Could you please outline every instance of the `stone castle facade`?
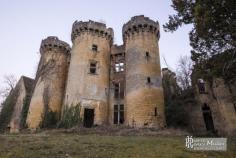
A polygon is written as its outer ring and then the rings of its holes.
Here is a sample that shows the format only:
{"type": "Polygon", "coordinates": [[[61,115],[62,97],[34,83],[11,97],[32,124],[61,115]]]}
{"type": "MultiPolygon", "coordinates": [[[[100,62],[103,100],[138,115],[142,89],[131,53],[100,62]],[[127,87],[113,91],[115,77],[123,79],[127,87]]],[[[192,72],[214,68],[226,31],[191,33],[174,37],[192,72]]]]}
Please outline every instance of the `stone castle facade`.
{"type": "MultiPolygon", "coordinates": [[[[22,76],[18,82],[14,90],[7,98],[13,98],[11,118],[9,122],[10,132],[17,132],[22,128],[27,127],[33,130],[42,127],[42,123],[45,119],[45,111],[49,111],[56,115],[56,120],[55,125],[59,122],[65,110],[72,107],[80,106],[80,116],[85,127],[91,127],[94,125],[122,125],[132,127],[143,128],[143,127],[160,129],[166,126],[164,98],[171,101],[179,95],[179,88],[177,83],[175,74],[167,68],[161,70],[160,66],[159,47],[158,43],[160,36],[159,27],[158,23],[142,15],[133,17],[123,27],[123,45],[113,45],[114,34],[112,28],[107,28],[105,24],[92,21],[82,22],[75,21],[72,27],[71,39],[73,44],[71,46],[55,37],[51,36],[41,41],[40,52],[41,56],[35,79],[32,79],[22,76]]],[[[194,93],[193,98],[196,102],[186,103],[183,108],[189,129],[195,135],[213,133],[220,135],[235,135],[236,131],[236,82],[226,84],[224,80],[219,78],[214,78],[212,83],[199,79],[198,82],[193,84],[194,93]]]]}
{"type": "Polygon", "coordinates": [[[33,91],[27,118],[27,124],[30,129],[38,129],[44,117],[44,111],[49,110],[56,113],[60,116],[63,115],[63,108],[79,105],[82,107],[80,113],[84,126],[88,127],[107,124],[112,125],[122,125],[136,127],[149,127],[162,128],[165,126],[164,103],[160,62],[158,41],[160,37],[159,23],[141,15],[133,17],[123,27],[123,40],[124,44],[119,46],[113,44],[114,33],[112,28],[107,28],[105,24],[92,21],[83,22],[81,21],[75,21],[72,27],[71,39],[73,44],[72,48],[66,43],[60,40],[56,37],[49,37],[43,40],[40,48],[41,58],[39,63],[33,91]]]}

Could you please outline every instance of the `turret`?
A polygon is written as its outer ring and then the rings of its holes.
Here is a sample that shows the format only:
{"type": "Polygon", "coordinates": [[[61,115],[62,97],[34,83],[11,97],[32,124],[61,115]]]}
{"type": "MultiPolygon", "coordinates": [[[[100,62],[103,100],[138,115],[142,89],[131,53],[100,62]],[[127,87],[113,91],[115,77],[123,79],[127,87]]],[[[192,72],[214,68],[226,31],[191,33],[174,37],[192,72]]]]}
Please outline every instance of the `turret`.
{"type": "Polygon", "coordinates": [[[153,127],[160,128],[164,127],[165,123],[164,108],[164,101],[161,75],[160,62],[158,41],[160,36],[159,31],[159,23],[141,15],[142,16],[138,16],[132,17],[130,21],[126,23],[123,27],[123,38],[125,47],[126,69],[126,87],[125,85],[126,102],[125,106],[126,112],[126,124],[133,127],[153,127]]]}
{"type": "Polygon", "coordinates": [[[65,96],[64,101],[64,106],[70,107],[71,106],[81,105],[81,116],[86,127],[90,127],[94,124],[103,124],[107,122],[108,97],[106,91],[109,86],[109,59],[111,47],[113,39],[113,31],[111,28],[107,28],[105,24],[96,22],[90,20],[86,22],[79,21],[75,21],[72,27],[72,32],[71,37],[73,44],[71,54],[71,59],[69,68],[67,84],[65,96]]]}
{"type": "Polygon", "coordinates": [[[68,62],[70,50],[70,46],[66,43],[60,40],[56,37],[51,36],[41,41],[40,52],[41,56],[36,76],[36,83],[30,105],[27,120],[28,127],[31,129],[34,129],[46,126],[50,126],[50,122],[55,125],[59,118],[61,110],[64,93],[65,87],[65,83],[67,75],[68,67],[68,62]]]}

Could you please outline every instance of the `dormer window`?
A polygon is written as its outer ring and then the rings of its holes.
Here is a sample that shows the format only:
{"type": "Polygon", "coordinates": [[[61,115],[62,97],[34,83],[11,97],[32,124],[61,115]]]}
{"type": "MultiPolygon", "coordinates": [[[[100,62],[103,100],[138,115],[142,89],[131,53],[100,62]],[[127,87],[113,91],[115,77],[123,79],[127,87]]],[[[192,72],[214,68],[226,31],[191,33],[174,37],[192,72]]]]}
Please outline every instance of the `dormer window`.
{"type": "Polygon", "coordinates": [[[92,46],[92,51],[97,52],[98,48],[98,46],[94,44],[92,46]]]}

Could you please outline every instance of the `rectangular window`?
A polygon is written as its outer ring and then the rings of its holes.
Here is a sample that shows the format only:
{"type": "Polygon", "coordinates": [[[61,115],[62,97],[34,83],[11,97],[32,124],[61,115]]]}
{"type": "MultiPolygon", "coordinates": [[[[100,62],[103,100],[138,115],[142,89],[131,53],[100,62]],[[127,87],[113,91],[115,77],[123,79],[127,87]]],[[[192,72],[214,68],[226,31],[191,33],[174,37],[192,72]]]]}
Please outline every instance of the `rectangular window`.
{"type": "Polygon", "coordinates": [[[157,108],[155,107],[154,111],[154,115],[157,116],[157,108]]]}
{"type": "Polygon", "coordinates": [[[151,82],[151,78],[149,77],[147,77],[147,83],[150,84],[151,82]]]}
{"type": "Polygon", "coordinates": [[[93,61],[91,62],[90,63],[90,69],[89,70],[90,74],[96,74],[97,68],[97,62],[93,61]]]}
{"type": "Polygon", "coordinates": [[[114,96],[115,98],[119,98],[119,94],[120,88],[119,84],[115,83],[114,86],[114,96]]]}
{"type": "Polygon", "coordinates": [[[98,49],[97,45],[93,44],[92,46],[92,50],[96,52],[97,52],[97,47],[98,49]]]}
{"type": "Polygon", "coordinates": [[[198,85],[199,93],[201,94],[205,93],[205,83],[203,79],[198,79],[198,85]]]}
{"type": "Polygon", "coordinates": [[[115,66],[115,72],[123,72],[124,70],[124,63],[122,62],[118,63],[116,63],[115,66]]]}
{"type": "Polygon", "coordinates": [[[121,83],[115,83],[114,86],[114,98],[119,99],[123,99],[124,97],[124,82],[119,82],[121,83]]]}
{"type": "Polygon", "coordinates": [[[148,52],[146,52],[145,55],[146,60],[149,60],[150,56],[150,53],[148,52]]]}
{"type": "Polygon", "coordinates": [[[123,124],[124,122],[124,105],[114,105],[114,124],[123,124]]]}

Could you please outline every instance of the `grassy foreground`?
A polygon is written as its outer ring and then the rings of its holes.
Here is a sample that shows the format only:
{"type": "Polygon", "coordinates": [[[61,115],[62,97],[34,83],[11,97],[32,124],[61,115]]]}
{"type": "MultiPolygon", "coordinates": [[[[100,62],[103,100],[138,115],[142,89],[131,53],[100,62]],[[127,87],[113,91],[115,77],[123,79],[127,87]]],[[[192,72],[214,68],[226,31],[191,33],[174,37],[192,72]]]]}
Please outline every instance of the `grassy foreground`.
{"type": "Polygon", "coordinates": [[[190,151],[185,148],[185,136],[173,136],[175,137],[167,136],[104,136],[91,134],[87,135],[56,133],[46,134],[40,133],[38,134],[28,134],[6,135],[0,135],[0,158],[66,158],[135,158],[166,158],[164,157],[173,158],[218,158],[222,157],[231,158],[236,158],[236,139],[232,138],[228,139],[228,148],[227,152],[202,152],[190,151]]]}

